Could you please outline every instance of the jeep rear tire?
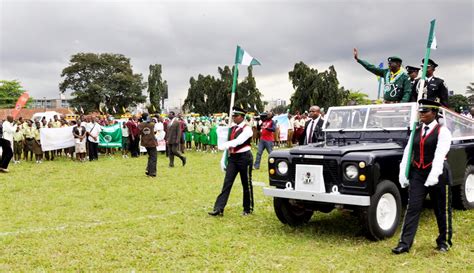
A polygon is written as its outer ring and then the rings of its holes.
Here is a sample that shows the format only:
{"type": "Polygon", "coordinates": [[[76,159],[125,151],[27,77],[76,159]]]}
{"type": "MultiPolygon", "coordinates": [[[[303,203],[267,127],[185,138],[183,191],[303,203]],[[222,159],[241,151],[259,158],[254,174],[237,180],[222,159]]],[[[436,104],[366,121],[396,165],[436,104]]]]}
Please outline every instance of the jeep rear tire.
{"type": "Polygon", "coordinates": [[[397,227],[400,222],[402,206],[401,205],[401,198],[399,190],[393,182],[387,180],[383,180],[377,185],[375,193],[371,198],[370,206],[364,211],[366,229],[368,238],[376,241],[391,237],[395,234],[397,227]]]}
{"type": "Polygon", "coordinates": [[[292,203],[289,199],[281,198],[274,197],[274,209],[278,219],[283,223],[292,226],[299,226],[304,224],[308,222],[311,218],[314,211],[305,209],[304,207],[297,204],[292,203]]]}
{"type": "Polygon", "coordinates": [[[464,210],[473,209],[474,207],[474,165],[468,165],[466,169],[463,183],[453,188],[453,203],[455,208],[464,210]]]}

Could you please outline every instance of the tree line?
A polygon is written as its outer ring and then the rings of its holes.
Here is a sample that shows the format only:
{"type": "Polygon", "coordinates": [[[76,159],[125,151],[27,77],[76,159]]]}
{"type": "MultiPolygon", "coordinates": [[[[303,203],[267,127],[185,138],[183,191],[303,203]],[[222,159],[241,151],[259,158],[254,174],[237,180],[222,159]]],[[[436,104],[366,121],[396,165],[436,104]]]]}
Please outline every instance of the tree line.
{"type": "MultiPolygon", "coordinates": [[[[148,80],[145,82],[142,74],[134,73],[130,59],[121,54],[104,53],[100,54],[92,53],[78,53],[71,56],[68,66],[63,69],[61,75],[63,79],[59,84],[59,89],[61,93],[71,92],[72,97],[71,106],[89,112],[101,110],[103,107],[120,111],[147,101],[142,91],[147,90],[149,98],[148,111],[154,113],[158,113],[163,109],[164,101],[169,96],[168,83],[162,77],[162,64],[150,64],[148,80]]],[[[331,66],[326,70],[320,71],[307,65],[303,62],[297,62],[288,74],[289,79],[294,89],[288,107],[279,107],[278,111],[290,110],[292,112],[301,112],[316,104],[325,109],[331,106],[353,104],[366,104],[370,102],[366,94],[359,91],[347,90],[339,85],[335,67],[331,66]]],[[[227,112],[230,102],[234,66],[217,67],[218,76],[200,74],[190,77],[188,92],[181,109],[186,112],[193,112],[207,115],[214,113],[227,112]]],[[[264,108],[261,91],[257,88],[251,65],[247,70],[247,76],[238,82],[236,90],[235,105],[254,112],[262,112],[264,108]]],[[[13,108],[18,97],[25,91],[19,81],[0,80],[0,108],[13,108]]],[[[467,96],[457,94],[450,97],[450,106],[457,111],[467,108],[469,104],[474,104],[474,82],[465,88],[467,96]]]]}

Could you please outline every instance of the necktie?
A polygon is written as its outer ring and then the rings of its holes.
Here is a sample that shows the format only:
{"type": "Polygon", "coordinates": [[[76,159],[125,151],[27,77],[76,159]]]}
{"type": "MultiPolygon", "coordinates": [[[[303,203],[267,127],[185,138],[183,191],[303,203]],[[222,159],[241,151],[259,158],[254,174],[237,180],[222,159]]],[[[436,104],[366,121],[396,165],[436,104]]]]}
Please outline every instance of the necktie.
{"type": "Polygon", "coordinates": [[[424,129],[425,130],[423,136],[424,137],[425,137],[427,133],[430,128],[429,126],[425,126],[424,129]]]}
{"type": "Polygon", "coordinates": [[[314,126],[315,121],[313,119],[311,122],[311,128],[309,132],[308,143],[312,143],[312,139],[314,126]]]}

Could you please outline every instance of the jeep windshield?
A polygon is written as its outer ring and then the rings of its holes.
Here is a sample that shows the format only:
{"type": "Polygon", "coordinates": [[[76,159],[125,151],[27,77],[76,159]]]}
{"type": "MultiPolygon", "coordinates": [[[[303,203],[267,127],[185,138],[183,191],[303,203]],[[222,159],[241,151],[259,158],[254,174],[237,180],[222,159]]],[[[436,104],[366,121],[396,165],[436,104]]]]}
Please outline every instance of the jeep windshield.
{"type": "Polygon", "coordinates": [[[323,127],[325,132],[337,131],[341,133],[348,131],[392,131],[407,130],[416,119],[416,103],[401,103],[399,104],[390,104],[372,105],[354,106],[332,107],[328,110],[323,127]]]}

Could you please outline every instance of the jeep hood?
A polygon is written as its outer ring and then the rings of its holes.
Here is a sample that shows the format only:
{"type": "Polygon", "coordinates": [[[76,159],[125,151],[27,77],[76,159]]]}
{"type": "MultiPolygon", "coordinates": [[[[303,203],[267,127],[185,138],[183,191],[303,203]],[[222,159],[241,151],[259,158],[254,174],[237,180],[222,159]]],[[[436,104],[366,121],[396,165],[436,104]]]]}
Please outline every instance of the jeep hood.
{"type": "Polygon", "coordinates": [[[359,152],[380,150],[384,150],[403,149],[404,147],[397,143],[393,142],[386,143],[362,143],[339,146],[335,145],[319,147],[315,145],[311,145],[299,146],[294,148],[290,150],[290,154],[295,155],[313,154],[316,155],[337,155],[342,156],[349,152],[359,152]]]}

